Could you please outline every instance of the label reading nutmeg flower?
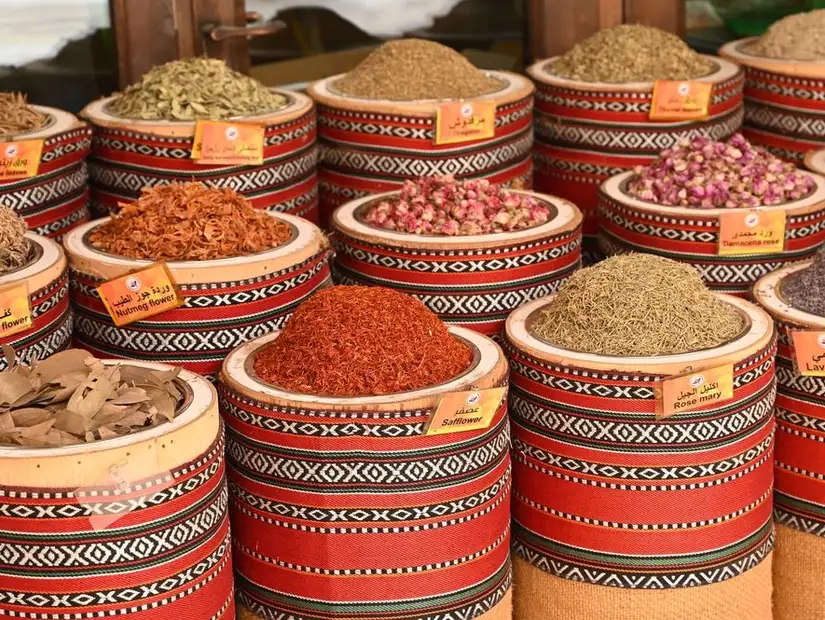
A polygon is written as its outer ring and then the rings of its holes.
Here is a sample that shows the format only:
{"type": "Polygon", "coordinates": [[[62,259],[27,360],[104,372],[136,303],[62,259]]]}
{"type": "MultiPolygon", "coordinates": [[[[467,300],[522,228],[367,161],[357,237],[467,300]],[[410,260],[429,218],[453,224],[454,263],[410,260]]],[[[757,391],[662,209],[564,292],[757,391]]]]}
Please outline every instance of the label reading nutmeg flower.
{"type": "Polygon", "coordinates": [[[459,143],[491,138],[495,136],[496,107],[494,102],[484,101],[482,102],[459,102],[443,104],[437,107],[435,144],[437,145],[459,143]]]}
{"type": "Polygon", "coordinates": [[[700,120],[708,116],[710,103],[713,87],[712,83],[689,81],[655,81],[649,118],[654,121],[700,120]]]}
{"type": "Polygon", "coordinates": [[[780,252],[784,251],[785,239],[786,215],[785,210],[754,210],[733,209],[720,215],[718,255],[747,255],[780,252]]]}
{"type": "Polygon", "coordinates": [[[0,290],[0,337],[7,337],[32,328],[32,317],[29,299],[28,284],[25,282],[0,290]]]}

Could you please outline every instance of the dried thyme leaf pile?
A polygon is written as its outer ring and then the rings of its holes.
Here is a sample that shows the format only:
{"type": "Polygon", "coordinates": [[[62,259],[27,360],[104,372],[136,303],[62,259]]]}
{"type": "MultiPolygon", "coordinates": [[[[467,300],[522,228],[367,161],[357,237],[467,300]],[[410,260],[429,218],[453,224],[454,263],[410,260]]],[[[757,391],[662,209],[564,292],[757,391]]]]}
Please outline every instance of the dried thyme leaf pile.
{"type": "Polygon", "coordinates": [[[333,83],[334,88],[346,95],[370,99],[382,99],[394,101],[408,101],[424,99],[458,99],[475,97],[493,92],[502,88],[500,81],[485,74],[459,53],[450,48],[435,42],[416,39],[404,39],[385,43],[375,50],[354,69],[333,83]]]}
{"type": "Polygon", "coordinates": [[[205,58],[193,58],[174,61],[155,67],[144,75],[140,81],[128,87],[111,105],[112,112],[122,117],[134,119],[191,121],[200,120],[220,120],[233,117],[257,115],[275,111],[288,105],[285,97],[271,91],[255,80],[231,69],[222,60],[205,58]]]}
{"type": "Polygon", "coordinates": [[[825,245],[817,251],[813,261],[809,267],[791,274],[782,280],[780,287],[780,292],[794,308],[819,316],[825,316],[825,245]]]}
{"type": "Polygon", "coordinates": [[[586,82],[621,83],[695,79],[709,74],[714,71],[714,63],[689,48],[686,43],[674,35],[649,26],[625,24],[599,32],[578,44],[561,57],[550,64],[548,69],[552,74],[568,79],[586,82]]]}
{"type": "Polygon", "coordinates": [[[0,140],[8,140],[20,134],[36,131],[42,128],[48,120],[46,116],[27,104],[25,95],[18,93],[0,92],[0,140]]]}
{"type": "Polygon", "coordinates": [[[15,359],[13,350],[3,346],[10,367],[0,374],[0,444],[34,447],[52,447],[88,443],[133,434],[173,420],[184,397],[174,383],[180,368],[163,372],[125,364],[105,365],[86,351],[73,349],[57,353],[47,359],[28,366],[15,359]]]}
{"type": "Polygon", "coordinates": [[[800,13],[789,16],[771,25],[767,32],[755,42],[747,46],[744,51],[754,55],[787,60],[810,61],[816,61],[825,60],[825,8],[808,12],[800,13]]]}
{"type": "Polygon", "coordinates": [[[24,265],[28,261],[30,253],[29,243],[25,236],[27,225],[24,219],[7,207],[0,206],[0,274],[16,269],[24,265]]]}
{"type": "Polygon", "coordinates": [[[630,254],[610,258],[574,274],[561,288],[550,304],[536,318],[531,327],[535,335],[556,346],[589,353],[625,356],[646,356],[685,353],[718,346],[738,336],[745,326],[742,316],[734,307],[719,298],[706,288],[697,271],[691,266],[668,259],[644,254],[630,254]]]}

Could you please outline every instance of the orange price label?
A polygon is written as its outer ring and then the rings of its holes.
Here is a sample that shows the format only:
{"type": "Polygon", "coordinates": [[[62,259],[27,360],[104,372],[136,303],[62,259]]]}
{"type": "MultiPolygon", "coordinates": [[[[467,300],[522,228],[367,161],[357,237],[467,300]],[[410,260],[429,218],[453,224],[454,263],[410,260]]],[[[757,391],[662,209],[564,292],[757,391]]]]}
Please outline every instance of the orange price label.
{"type": "Polygon", "coordinates": [[[111,280],[97,287],[98,293],[115,325],[122,326],[178,307],[185,302],[180,295],[167,266],[163,263],[156,263],[146,268],[111,280]]]}
{"type": "Polygon", "coordinates": [[[719,255],[734,255],[770,253],[783,251],[785,243],[786,211],[780,210],[768,211],[731,209],[720,216],[720,225],[718,251],[719,255]]]}
{"type": "Polygon", "coordinates": [[[670,377],[660,382],[656,390],[657,400],[657,406],[656,417],[660,419],[668,418],[679,413],[690,411],[709,405],[724,402],[733,398],[733,364],[729,364],[721,366],[670,377]]]}
{"type": "Polygon", "coordinates": [[[496,107],[494,102],[456,102],[439,105],[437,109],[435,143],[440,145],[466,142],[494,137],[495,133],[496,107]]]}
{"type": "Polygon", "coordinates": [[[39,169],[43,147],[43,140],[28,140],[13,142],[0,142],[0,181],[11,181],[33,177],[37,175],[39,169]]]}
{"type": "Polygon", "coordinates": [[[264,160],[264,128],[258,125],[237,123],[210,121],[198,121],[196,125],[192,155],[192,159],[201,164],[244,165],[262,165],[264,160]]]}
{"type": "Polygon", "coordinates": [[[33,326],[29,299],[28,284],[24,283],[12,286],[0,291],[0,337],[6,337],[29,329],[33,326]]]}
{"type": "Polygon", "coordinates": [[[448,393],[442,397],[435,411],[430,418],[425,428],[424,434],[429,436],[447,434],[488,428],[500,406],[506,392],[506,388],[490,388],[486,389],[448,393]]]}
{"type": "Polygon", "coordinates": [[[650,112],[650,120],[657,121],[699,120],[708,116],[713,87],[712,83],[684,81],[655,81],[650,112]]]}
{"type": "Polygon", "coordinates": [[[794,357],[797,373],[803,376],[825,377],[825,332],[819,331],[791,331],[794,353],[794,357]]]}

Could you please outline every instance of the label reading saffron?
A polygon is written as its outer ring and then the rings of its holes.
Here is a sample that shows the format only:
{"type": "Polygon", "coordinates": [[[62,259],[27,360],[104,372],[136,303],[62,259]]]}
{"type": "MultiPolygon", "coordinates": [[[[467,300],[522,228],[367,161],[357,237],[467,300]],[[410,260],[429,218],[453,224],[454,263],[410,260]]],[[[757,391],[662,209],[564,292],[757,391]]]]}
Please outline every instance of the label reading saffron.
{"type": "Polygon", "coordinates": [[[23,282],[0,291],[0,337],[6,337],[29,329],[33,326],[29,299],[28,284],[23,282]]]}
{"type": "Polygon", "coordinates": [[[782,210],[767,211],[761,210],[743,210],[733,209],[720,215],[720,221],[718,255],[732,255],[755,254],[783,252],[785,243],[786,212],[782,210]]]}
{"type": "Polygon", "coordinates": [[[122,326],[156,315],[165,311],[179,307],[185,302],[180,295],[170,272],[164,263],[156,263],[148,267],[111,280],[97,287],[98,293],[115,325],[122,326]]]}
{"type": "Polygon", "coordinates": [[[204,164],[229,165],[262,165],[264,160],[264,142],[265,132],[263,127],[259,125],[211,121],[197,121],[191,158],[197,163],[204,164]]]}
{"type": "Polygon", "coordinates": [[[426,425],[424,434],[430,436],[484,429],[489,427],[499,408],[506,392],[506,388],[490,388],[486,389],[448,393],[444,395],[426,425]]]}
{"type": "Polygon", "coordinates": [[[654,121],[698,120],[708,116],[713,86],[711,83],[686,81],[655,81],[649,117],[654,121]]]}
{"type": "Polygon", "coordinates": [[[792,331],[791,333],[797,373],[803,376],[820,377],[825,377],[825,331],[792,331]]]}
{"type": "Polygon", "coordinates": [[[43,140],[29,140],[13,142],[0,142],[0,181],[12,181],[34,177],[38,174],[43,147],[43,140]]]}
{"type": "Polygon", "coordinates": [[[439,145],[459,143],[491,138],[495,136],[496,107],[494,102],[458,102],[442,104],[437,109],[435,143],[439,145]]]}
{"type": "Polygon", "coordinates": [[[729,400],[733,398],[733,364],[729,364],[721,366],[670,377],[660,382],[656,389],[657,402],[656,417],[660,419],[665,419],[677,414],[690,411],[710,405],[716,405],[729,400]]]}

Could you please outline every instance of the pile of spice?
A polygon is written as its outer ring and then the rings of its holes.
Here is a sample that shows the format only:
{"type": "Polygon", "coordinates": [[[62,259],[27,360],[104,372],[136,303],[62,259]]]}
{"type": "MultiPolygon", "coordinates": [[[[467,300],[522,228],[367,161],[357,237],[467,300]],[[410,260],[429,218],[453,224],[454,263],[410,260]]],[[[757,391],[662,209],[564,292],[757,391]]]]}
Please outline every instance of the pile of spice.
{"type": "Polygon", "coordinates": [[[276,340],[257,355],[253,368],[260,379],[283,389],[299,393],[343,397],[354,397],[400,393],[442,383],[457,376],[469,367],[472,357],[469,348],[450,334],[446,326],[418,300],[399,292],[381,287],[335,286],[317,292],[307,301],[300,305],[276,340]]]}
{"type": "Polygon", "coordinates": [[[674,147],[666,150],[649,166],[637,167],[627,186],[629,194],[645,201],[664,205],[703,208],[741,208],[781,204],[805,197],[815,189],[816,183],[810,175],[797,169],[794,164],[782,161],[761,148],[753,146],[741,134],[735,134],[727,143],[715,141],[702,137],[682,141],[674,147]]]}
{"type": "Polygon", "coordinates": [[[50,447],[94,442],[136,433],[173,420],[184,397],[174,382],[180,370],[159,371],[122,364],[106,365],[84,350],[70,349],[28,366],[17,361],[12,350],[3,346],[9,368],[0,374],[0,443],[30,447],[50,447]]]}
{"type": "Polygon", "coordinates": [[[232,190],[208,187],[198,183],[186,183],[144,189],[139,199],[133,203],[122,203],[120,211],[107,223],[95,228],[88,239],[95,248],[128,258],[152,260],[212,260],[253,254],[275,248],[289,241],[292,236],[291,227],[282,220],[252,206],[246,198],[232,190]]]}
{"type": "Polygon", "coordinates": [[[346,95],[370,99],[381,99],[395,101],[406,101],[426,99],[456,99],[469,98],[491,93],[502,88],[500,81],[485,74],[459,53],[439,43],[416,39],[402,39],[385,43],[375,50],[354,69],[334,83],[334,88],[346,95]]]}
{"type": "Polygon", "coordinates": [[[808,12],[794,14],[774,23],[762,37],[745,47],[744,51],[749,54],[766,57],[786,60],[813,61],[825,60],[825,8],[808,12]]]}
{"type": "Polygon", "coordinates": [[[36,131],[44,127],[48,120],[46,116],[28,105],[25,95],[17,93],[0,92],[0,140],[7,140],[24,133],[36,131]]]}
{"type": "Polygon", "coordinates": [[[530,328],[536,336],[554,345],[568,349],[597,354],[625,356],[646,356],[685,353],[718,346],[738,336],[746,325],[738,310],[708,291],[694,267],[671,260],[646,254],[630,254],[611,258],[577,272],[564,284],[548,306],[536,316],[530,328]]]}
{"type": "Polygon", "coordinates": [[[781,295],[789,302],[791,306],[802,311],[819,316],[825,316],[825,246],[822,246],[817,252],[810,266],[788,276],[781,281],[780,288],[781,295]]]}
{"type": "Polygon", "coordinates": [[[551,210],[531,196],[514,192],[485,180],[470,180],[456,181],[451,175],[438,178],[427,177],[414,181],[406,181],[399,196],[378,202],[367,209],[363,217],[365,222],[386,229],[409,233],[439,235],[471,235],[497,233],[527,229],[548,222],[551,210]]]}
{"type": "Polygon", "coordinates": [[[30,245],[25,236],[28,229],[25,220],[9,208],[0,205],[0,274],[6,273],[23,266],[28,262],[30,255],[30,245]]]}
{"type": "Polygon", "coordinates": [[[198,120],[219,120],[235,117],[257,115],[276,111],[287,105],[287,99],[282,95],[273,92],[257,81],[231,69],[222,60],[206,58],[191,58],[171,62],[155,67],[145,74],[140,81],[126,88],[124,92],[111,103],[111,111],[119,116],[132,119],[193,121],[198,120]]]}
{"type": "Polygon", "coordinates": [[[690,80],[711,74],[717,68],[713,62],[690,49],[685,42],[674,35],[649,26],[627,24],[600,31],[578,44],[565,54],[549,64],[548,70],[553,74],[568,79],[586,82],[622,83],[664,80],[690,80]]]}

